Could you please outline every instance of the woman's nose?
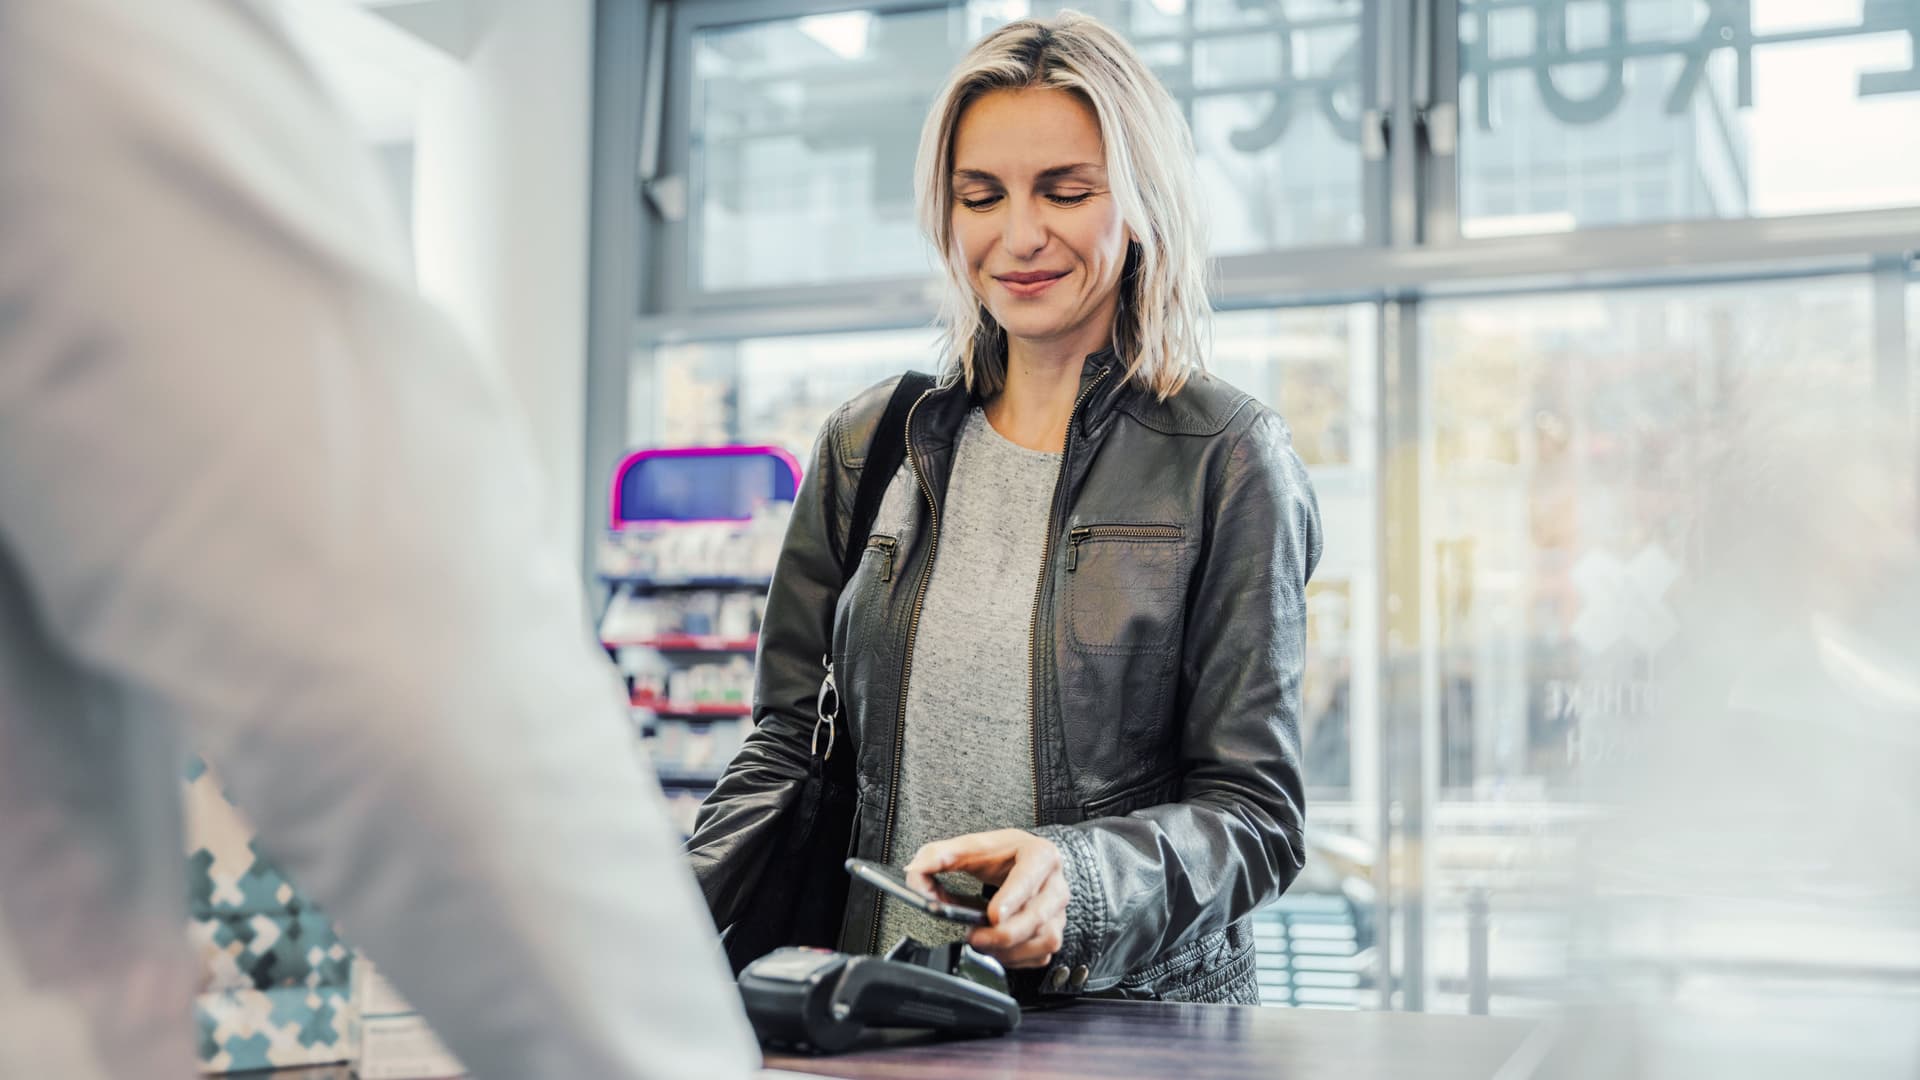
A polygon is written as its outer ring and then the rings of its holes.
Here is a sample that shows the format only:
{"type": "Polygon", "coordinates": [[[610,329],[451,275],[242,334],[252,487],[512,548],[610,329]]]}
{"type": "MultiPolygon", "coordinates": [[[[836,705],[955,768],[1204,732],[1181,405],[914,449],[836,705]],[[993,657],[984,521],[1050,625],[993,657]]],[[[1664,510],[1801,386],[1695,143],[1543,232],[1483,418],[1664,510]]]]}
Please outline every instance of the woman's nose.
{"type": "Polygon", "coordinates": [[[1037,208],[1021,200],[1009,200],[1011,204],[1007,215],[1003,242],[1010,254],[1021,259],[1032,258],[1046,245],[1047,233],[1041,214],[1037,208]]]}

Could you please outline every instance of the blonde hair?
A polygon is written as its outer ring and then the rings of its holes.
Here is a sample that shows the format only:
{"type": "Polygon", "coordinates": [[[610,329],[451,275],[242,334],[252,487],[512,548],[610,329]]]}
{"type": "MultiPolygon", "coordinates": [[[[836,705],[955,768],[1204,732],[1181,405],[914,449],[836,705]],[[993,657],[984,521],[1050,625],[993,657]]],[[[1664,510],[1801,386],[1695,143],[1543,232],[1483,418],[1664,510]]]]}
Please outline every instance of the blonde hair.
{"type": "Polygon", "coordinates": [[[922,132],[916,165],[915,188],[922,227],[938,252],[943,273],[938,321],[946,362],[958,367],[968,388],[984,397],[999,393],[1006,381],[1006,334],[974,294],[968,272],[955,251],[952,225],[954,136],[964,111],[984,94],[1000,90],[1052,88],[1076,94],[1092,108],[1099,122],[1111,192],[1134,239],[1129,243],[1113,332],[1114,350],[1126,363],[1126,379],[1164,399],[1177,392],[1193,372],[1204,369],[1210,340],[1211,310],[1208,299],[1205,220],[1199,206],[1192,137],[1179,107],[1123,38],[1090,16],[1069,9],[1046,20],[1017,20],[983,37],[962,60],[935,101],[922,132]]]}

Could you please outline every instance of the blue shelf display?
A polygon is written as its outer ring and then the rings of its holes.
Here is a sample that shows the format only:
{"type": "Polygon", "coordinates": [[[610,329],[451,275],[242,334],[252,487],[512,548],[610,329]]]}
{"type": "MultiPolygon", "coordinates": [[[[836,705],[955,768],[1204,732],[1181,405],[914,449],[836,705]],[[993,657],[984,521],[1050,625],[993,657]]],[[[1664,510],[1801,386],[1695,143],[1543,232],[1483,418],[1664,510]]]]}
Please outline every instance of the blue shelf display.
{"type": "Polygon", "coordinates": [[[635,526],[750,521],[766,504],[793,503],[800,478],[800,467],[793,455],[773,446],[724,446],[641,450],[629,454],[616,469],[610,496],[609,528],[617,532],[635,526]]]}
{"type": "Polygon", "coordinates": [[[754,652],[770,583],[801,476],[797,460],[778,448],[729,446],[637,451],[623,459],[610,484],[607,532],[598,550],[596,570],[609,589],[599,635],[627,682],[636,729],[648,750],[678,826],[689,833],[700,802],[743,741],[749,724],[754,652]]]}

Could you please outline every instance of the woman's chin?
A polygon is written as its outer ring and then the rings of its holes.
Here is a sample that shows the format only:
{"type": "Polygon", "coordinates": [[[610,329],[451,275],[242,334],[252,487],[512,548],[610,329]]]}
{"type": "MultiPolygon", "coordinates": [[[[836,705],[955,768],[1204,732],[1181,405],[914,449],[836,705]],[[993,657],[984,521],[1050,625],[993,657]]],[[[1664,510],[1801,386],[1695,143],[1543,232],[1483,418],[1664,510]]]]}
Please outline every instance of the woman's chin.
{"type": "Polygon", "coordinates": [[[1070,329],[1069,321],[1056,317],[1045,317],[1036,312],[1025,312],[1016,311],[1005,313],[1004,317],[999,313],[994,314],[1010,338],[1033,342],[1044,342],[1058,337],[1070,329]]]}

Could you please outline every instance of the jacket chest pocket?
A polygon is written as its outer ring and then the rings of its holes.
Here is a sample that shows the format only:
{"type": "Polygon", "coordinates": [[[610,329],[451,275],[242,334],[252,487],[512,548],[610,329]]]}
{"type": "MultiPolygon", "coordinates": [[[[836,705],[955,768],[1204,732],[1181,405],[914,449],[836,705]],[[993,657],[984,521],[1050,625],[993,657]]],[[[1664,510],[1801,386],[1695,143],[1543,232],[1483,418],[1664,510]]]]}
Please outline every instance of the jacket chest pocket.
{"type": "Polygon", "coordinates": [[[1065,579],[1067,636],[1079,650],[1097,654],[1133,655],[1165,651],[1179,640],[1183,620],[1186,543],[1181,525],[1148,523],[1082,524],[1069,530],[1065,579]]]}
{"type": "Polygon", "coordinates": [[[845,734],[857,742],[872,733],[877,717],[874,695],[859,691],[862,686],[879,686],[891,671],[899,674],[899,661],[893,657],[889,618],[902,576],[899,570],[900,538],[881,533],[869,537],[833,611],[833,671],[838,674],[847,725],[845,734]]]}
{"type": "Polygon", "coordinates": [[[836,614],[833,640],[841,671],[863,671],[876,662],[871,653],[876,640],[875,634],[884,627],[888,607],[897,578],[895,562],[901,541],[893,535],[877,534],[869,537],[853,575],[843,586],[836,614]]]}

